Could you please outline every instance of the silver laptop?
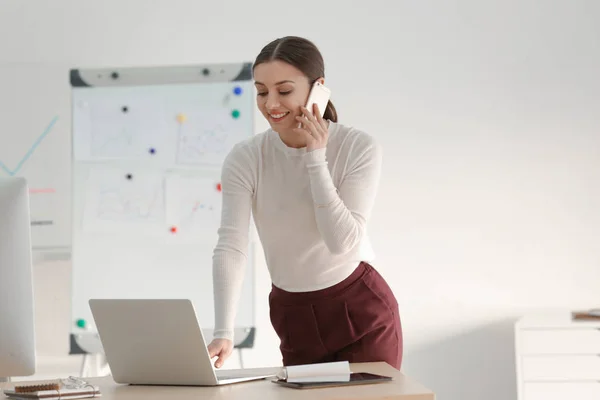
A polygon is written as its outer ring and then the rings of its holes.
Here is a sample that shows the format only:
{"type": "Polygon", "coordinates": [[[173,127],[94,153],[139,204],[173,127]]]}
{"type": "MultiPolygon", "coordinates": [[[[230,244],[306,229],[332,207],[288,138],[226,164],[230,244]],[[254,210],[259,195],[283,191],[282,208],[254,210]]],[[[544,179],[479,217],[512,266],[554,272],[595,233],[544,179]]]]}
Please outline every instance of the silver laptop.
{"type": "Polygon", "coordinates": [[[182,299],[90,299],[89,303],[109,367],[115,382],[125,384],[214,386],[267,378],[276,375],[276,368],[239,370],[215,369],[209,355],[206,342],[198,321],[193,305],[190,300],[182,299]]]}

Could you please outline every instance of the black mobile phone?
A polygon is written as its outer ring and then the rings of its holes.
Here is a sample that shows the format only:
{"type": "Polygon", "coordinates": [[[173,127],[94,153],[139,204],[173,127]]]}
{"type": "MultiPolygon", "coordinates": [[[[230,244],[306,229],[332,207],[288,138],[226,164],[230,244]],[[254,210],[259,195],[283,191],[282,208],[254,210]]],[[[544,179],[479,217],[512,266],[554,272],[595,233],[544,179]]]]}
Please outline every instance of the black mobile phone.
{"type": "Polygon", "coordinates": [[[299,389],[321,388],[357,385],[380,383],[391,381],[392,377],[363,372],[350,373],[350,380],[342,382],[337,381],[333,382],[287,382],[286,380],[278,379],[271,381],[274,383],[284,386],[299,389]]]}

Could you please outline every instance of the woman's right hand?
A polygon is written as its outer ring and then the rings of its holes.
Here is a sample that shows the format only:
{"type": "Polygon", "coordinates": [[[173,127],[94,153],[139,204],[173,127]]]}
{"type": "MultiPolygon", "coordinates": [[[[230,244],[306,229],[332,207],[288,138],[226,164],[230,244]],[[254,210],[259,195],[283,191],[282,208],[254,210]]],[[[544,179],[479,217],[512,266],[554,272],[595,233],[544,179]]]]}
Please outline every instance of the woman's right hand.
{"type": "Polygon", "coordinates": [[[218,358],[215,362],[215,368],[219,368],[222,367],[225,361],[231,354],[233,350],[233,341],[226,339],[214,339],[208,346],[208,351],[211,359],[218,356],[218,358]]]}

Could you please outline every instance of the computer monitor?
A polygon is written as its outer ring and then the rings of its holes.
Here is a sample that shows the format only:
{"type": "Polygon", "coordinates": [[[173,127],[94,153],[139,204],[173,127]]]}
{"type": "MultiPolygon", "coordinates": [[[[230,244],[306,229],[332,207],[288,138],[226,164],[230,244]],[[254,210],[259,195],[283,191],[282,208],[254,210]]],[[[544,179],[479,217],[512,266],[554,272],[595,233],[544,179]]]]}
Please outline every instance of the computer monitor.
{"type": "Polygon", "coordinates": [[[16,177],[0,177],[0,380],[8,380],[12,377],[32,376],[36,370],[35,336],[34,329],[34,305],[32,259],[30,207],[28,185],[24,178],[16,177]]]}

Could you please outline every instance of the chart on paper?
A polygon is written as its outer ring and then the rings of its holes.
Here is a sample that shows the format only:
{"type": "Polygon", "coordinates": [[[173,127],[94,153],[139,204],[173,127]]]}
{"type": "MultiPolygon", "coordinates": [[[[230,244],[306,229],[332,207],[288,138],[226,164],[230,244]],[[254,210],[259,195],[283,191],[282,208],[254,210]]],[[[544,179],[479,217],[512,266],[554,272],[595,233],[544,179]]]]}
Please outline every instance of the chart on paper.
{"type": "Polygon", "coordinates": [[[105,99],[99,96],[84,100],[78,100],[75,106],[78,112],[73,116],[78,132],[78,140],[85,142],[85,147],[77,146],[78,158],[95,160],[102,159],[145,159],[156,154],[157,149],[164,149],[165,145],[169,140],[169,128],[163,106],[159,99],[147,98],[128,98],[118,101],[105,99]]]}
{"type": "Polygon", "coordinates": [[[236,142],[240,140],[239,133],[241,129],[237,127],[236,112],[220,109],[212,110],[196,110],[189,112],[182,112],[177,115],[178,125],[178,136],[177,164],[194,164],[221,165],[227,153],[236,142]]]}
{"type": "Polygon", "coordinates": [[[218,180],[204,177],[184,176],[174,175],[166,178],[165,186],[166,190],[166,215],[167,225],[174,235],[184,241],[189,240],[196,241],[200,239],[215,240],[221,216],[221,186],[218,180]]]}
{"type": "Polygon", "coordinates": [[[164,223],[164,198],[163,177],[160,173],[138,172],[122,169],[105,168],[99,169],[91,169],[87,184],[84,218],[84,227],[87,232],[94,232],[118,233],[121,228],[127,232],[134,230],[140,233],[150,233],[147,229],[158,230],[164,223]]]}

